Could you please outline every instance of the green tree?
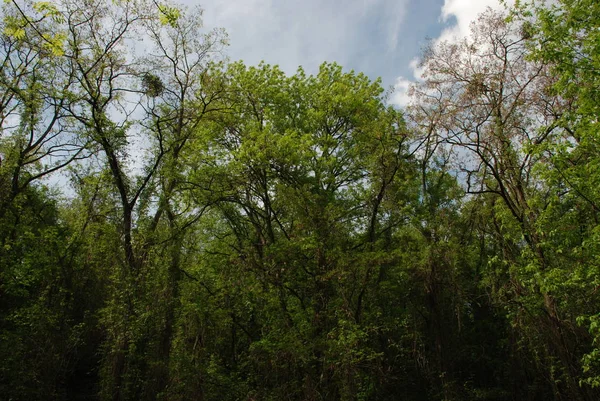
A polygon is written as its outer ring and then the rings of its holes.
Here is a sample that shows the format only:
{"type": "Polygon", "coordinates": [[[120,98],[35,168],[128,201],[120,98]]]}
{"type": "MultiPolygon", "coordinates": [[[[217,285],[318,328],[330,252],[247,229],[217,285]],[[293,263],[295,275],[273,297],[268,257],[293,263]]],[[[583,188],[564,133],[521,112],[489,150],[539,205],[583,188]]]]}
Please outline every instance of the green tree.
{"type": "MultiPolygon", "coordinates": [[[[195,274],[205,288],[201,289],[222,308],[230,327],[226,330],[234,344],[228,356],[217,350],[208,351],[206,364],[216,366],[205,375],[217,375],[207,380],[220,382],[224,377],[242,377],[257,397],[295,399],[338,398],[349,399],[370,394],[375,383],[379,356],[371,344],[376,333],[377,319],[369,314],[369,306],[376,293],[386,256],[382,252],[382,239],[391,224],[383,206],[388,190],[405,178],[404,167],[410,168],[407,136],[401,114],[384,106],[381,87],[360,74],[344,73],[339,66],[324,64],[316,76],[306,76],[302,70],[288,78],[279,69],[265,65],[250,68],[234,63],[224,73],[227,89],[225,113],[204,128],[213,135],[205,154],[194,150],[195,164],[188,179],[199,188],[207,188],[207,177],[221,183],[216,208],[222,222],[216,225],[218,234],[207,246],[208,255],[195,274]],[[229,263],[229,277],[219,270],[229,263]]],[[[182,343],[197,343],[191,339],[182,343]]]]}
{"type": "MultiPolygon", "coordinates": [[[[506,269],[505,282],[495,294],[508,311],[514,327],[522,337],[521,343],[528,351],[532,367],[545,376],[555,397],[567,396],[571,399],[592,399],[596,397],[589,387],[580,387],[581,369],[580,359],[591,340],[576,326],[577,312],[584,302],[587,284],[579,278],[591,272],[580,264],[574,253],[562,254],[582,239],[566,235],[557,235],[563,225],[570,226],[569,220],[583,218],[580,214],[566,212],[571,206],[562,203],[561,182],[548,179],[554,163],[545,150],[564,143],[564,132],[559,121],[568,104],[565,100],[552,94],[550,89],[557,81],[547,60],[530,60],[530,25],[507,19],[507,15],[487,10],[472,27],[472,35],[457,44],[443,43],[436,44],[424,54],[425,81],[415,87],[415,101],[411,113],[423,130],[458,151],[460,172],[467,192],[486,200],[494,223],[488,230],[497,231],[496,240],[502,245],[499,253],[488,261],[491,273],[496,269],[506,269]]],[[[546,391],[542,385],[540,395],[546,391]]]]}
{"type": "Polygon", "coordinates": [[[600,6],[594,1],[560,1],[555,4],[526,3],[516,9],[515,18],[527,28],[530,38],[531,58],[548,64],[556,80],[548,90],[564,103],[557,116],[556,125],[560,131],[561,137],[538,150],[547,158],[549,165],[542,173],[549,186],[556,188],[547,201],[548,205],[541,228],[551,233],[557,250],[556,258],[567,267],[570,274],[556,277],[563,287],[579,292],[580,300],[573,306],[579,322],[588,327],[595,347],[583,358],[585,383],[598,387],[598,360],[597,299],[596,294],[598,270],[597,252],[598,248],[598,189],[600,178],[597,173],[599,160],[597,119],[600,112],[598,105],[598,96],[600,64],[598,60],[599,42],[600,6]]]}
{"type": "Polygon", "coordinates": [[[102,383],[104,397],[113,399],[153,397],[167,385],[171,331],[177,287],[178,257],[185,228],[199,218],[198,213],[185,213],[175,204],[180,185],[178,177],[179,155],[196,131],[198,123],[210,108],[219,89],[213,91],[206,82],[209,59],[218,56],[224,42],[221,30],[201,34],[201,9],[191,14],[168,3],[87,1],[82,3],[65,0],[57,3],[41,2],[11,2],[6,4],[3,24],[2,113],[2,187],[11,189],[2,200],[2,214],[11,206],[17,207],[17,197],[31,183],[93,152],[94,158],[73,168],[78,200],[71,207],[85,211],[88,204],[106,210],[106,215],[82,214],[86,221],[74,218],[68,221],[76,227],[82,226],[81,251],[89,250],[92,259],[105,255],[104,264],[88,259],[85,265],[108,278],[108,294],[98,301],[104,306],[99,322],[104,328],[102,383]],[[126,52],[127,45],[142,45],[143,36],[150,37],[150,59],[126,52]],[[169,295],[157,309],[155,294],[166,282],[169,295]],[[90,249],[92,238],[103,246],[90,249]],[[144,150],[134,149],[141,143],[149,144],[144,150]],[[162,234],[155,236],[156,228],[162,228],[162,234]],[[164,257],[167,248],[172,256],[164,257]],[[158,262],[156,254],[164,254],[158,262]]]}

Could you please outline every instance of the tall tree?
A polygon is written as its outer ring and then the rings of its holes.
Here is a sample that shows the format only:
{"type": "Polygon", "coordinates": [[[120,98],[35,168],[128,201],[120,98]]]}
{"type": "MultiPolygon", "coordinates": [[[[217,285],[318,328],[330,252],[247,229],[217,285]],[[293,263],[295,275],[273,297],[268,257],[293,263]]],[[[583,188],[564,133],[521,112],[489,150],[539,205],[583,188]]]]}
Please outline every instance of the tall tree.
{"type": "MultiPolygon", "coordinates": [[[[218,269],[225,264],[233,264],[224,283],[205,284],[205,290],[211,298],[226,297],[227,303],[219,306],[227,311],[232,343],[228,359],[219,351],[222,369],[248,378],[247,384],[262,397],[273,396],[299,399],[336,398],[352,399],[354,393],[367,392],[375,376],[377,352],[368,345],[378,323],[368,311],[382,276],[386,257],[381,252],[385,235],[394,225],[383,206],[392,187],[398,187],[410,168],[407,134],[400,113],[383,105],[382,92],[378,82],[370,82],[363,74],[343,73],[339,66],[324,64],[316,76],[306,76],[302,70],[288,78],[278,68],[265,65],[250,68],[235,63],[225,71],[227,112],[204,128],[213,134],[206,155],[195,151],[197,167],[190,171],[190,181],[199,188],[206,188],[207,176],[221,182],[220,199],[215,205],[220,212],[220,234],[210,242],[204,269],[218,269]],[[244,353],[250,353],[244,363],[238,360],[244,353]],[[357,347],[356,353],[348,353],[348,347],[357,347]]],[[[201,269],[197,274],[208,277],[201,269]]]]}
{"type": "Polygon", "coordinates": [[[561,108],[556,124],[560,128],[561,138],[538,150],[548,159],[550,167],[544,170],[544,179],[551,185],[560,189],[547,201],[551,206],[543,227],[550,232],[560,233],[557,237],[561,263],[569,265],[570,274],[561,278],[565,287],[579,290],[586,301],[577,305],[578,320],[587,326],[595,344],[583,360],[587,383],[598,388],[598,350],[596,345],[598,340],[596,282],[598,263],[593,255],[597,253],[599,244],[597,234],[599,203],[599,177],[597,173],[599,157],[597,120],[600,113],[598,96],[600,64],[597,57],[599,46],[600,6],[594,1],[572,1],[568,0],[550,4],[525,3],[516,9],[514,15],[527,29],[531,44],[531,58],[550,65],[551,73],[557,78],[548,91],[564,101],[565,107],[561,108]]]}
{"type": "Polygon", "coordinates": [[[458,165],[468,193],[481,196],[489,195],[497,199],[492,204],[499,234],[503,236],[505,249],[497,261],[508,268],[509,280],[505,289],[510,292],[509,302],[514,302],[511,315],[533,355],[546,355],[535,364],[548,378],[557,397],[565,395],[573,399],[590,399],[594,397],[587,387],[579,387],[582,332],[575,325],[578,289],[561,285],[561,279],[572,271],[573,267],[555,252],[565,246],[556,241],[546,223],[555,210],[551,200],[557,188],[539,172],[549,167],[549,158],[539,150],[549,145],[562,142],[563,134],[557,122],[566,105],[565,99],[552,95],[548,89],[556,82],[546,62],[529,60],[529,26],[507,20],[507,15],[487,10],[472,27],[472,34],[458,43],[434,43],[424,56],[425,81],[414,88],[415,102],[412,108],[414,118],[424,131],[453,147],[462,160],[458,165]],[[562,302],[566,295],[573,303],[562,302]]]}
{"type": "MultiPolygon", "coordinates": [[[[109,248],[115,269],[111,272],[112,286],[102,321],[108,329],[105,345],[104,394],[111,399],[153,397],[168,383],[168,375],[160,370],[153,372],[157,388],[144,387],[154,379],[140,380],[146,361],[131,350],[131,346],[160,348],[159,365],[168,365],[173,315],[172,298],[176,296],[177,256],[185,226],[199,216],[187,214],[188,221],[177,221],[181,212],[172,204],[178,184],[179,155],[196,131],[199,122],[210,108],[218,90],[207,89],[206,80],[209,60],[218,55],[224,43],[223,32],[215,30],[204,35],[201,30],[201,9],[192,14],[165,2],[117,2],[95,1],[76,2],[66,0],[57,3],[37,2],[11,2],[6,5],[3,42],[6,54],[2,71],[2,132],[6,139],[3,145],[2,184],[12,188],[2,206],[8,204],[32,182],[94,151],[94,161],[78,166],[77,184],[93,186],[78,193],[94,196],[83,202],[115,202],[117,214],[111,213],[110,221],[116,223],[119,246],[109,248]],[[154,297],[145,291],[155,291],[162,276],[148,273],[146,260],[157,240],[152,234],[163,220],[168,220],[169,233],[161,241],[162,246],[172,249],[171,269],[169,291],[174,293],[166,302],[166,317],[154,316],[155,330],[164,334],[159,346],[147,341],[147,327],[137,326],[137,319],[147,319],[138,312],[154,297]],[[149,37],[155,53],[150,58],[137,54],[145,38],[149,37]],[[97,197],[97,185],[104,185],[115,190],[97,197]],[[164,317],[167,327],[159,327],[164,317]],[[129,46],[139,48],[130,54],[129,46]],[[158,207],[151,206],[157,197],[158,207]],[[140,150],[140,143],[149,145],[140,150]]],[[[106,232],[102,239],[114,245],[114,240],[105,236],[116,234],[106,232]]]]}

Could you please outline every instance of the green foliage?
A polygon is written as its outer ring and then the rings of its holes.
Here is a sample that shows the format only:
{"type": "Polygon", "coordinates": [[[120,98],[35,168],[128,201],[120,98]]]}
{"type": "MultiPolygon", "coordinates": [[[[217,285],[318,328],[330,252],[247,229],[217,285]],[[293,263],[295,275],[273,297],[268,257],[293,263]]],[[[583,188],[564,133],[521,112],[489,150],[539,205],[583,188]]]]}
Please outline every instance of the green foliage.
{"type": "Polygon", "coordinates": [[[600,63],[597,57],[599,46],[600,7],[594,1],[573,1],[569,0],[545,7],[530,5],[526,11],[535,16],[534,34],[531,39],[532,50],[531,57],[549,64],[556,79],[548,90],[560,97],[564,104],[559,117],[555,124],[562,136],[538,150],[547,156],[550,167],[540,171],[548,186],[550,194],[538,228],[548,234],[546,247],[559,262],[541,284],[553,292],[570,299],[562,304],[571,319],[589,327],[590,342],[584,349],[589,350],[582,358],[582,381],[597,388],[597,333],[594,327],[595,316],[597,312],[595,307],[598,269],[596,254],[598,247],[597,237],[598,189],[599,183],[598,167],[599,155],[597,145],[598,131],[597,127],[598,105],[598,95],[600,63]]]}
{"type": "Polygon", "coordinates": [[[414,104],[405,113],[387,105],[381,82],[327,62],[312,76],[301,69],[289,76],[276,66],[221,62],[218,56],[226,40],[221,31],[202,32],[200,14],[169,3],[145,1],[87,1],[85,9],[70,1],[6,3],[2,19],[0,97],[0,135],[0,399],[212,400],[597,400],[600,374],[598,176],[598,7],[594,1],[564,0],[548,8],[518,4],[510,17],[487,10],[473,27],[472,35],[456,45],[434,44],[424,56],[425,80],[414,87],[414,104]],[[40,183],[56,171],[71,179],[69,196],[60,197],[40,183]],[[126,53],[126,40],[135,40],[142,33],[158,57],[146,58],[126,53]],[[132,147],[144,142],[143,155],[132,147]]]}
{"type": "Polygon", "coordinates": [[[172,28],[176,28],[178,20],[181,15],[181,11],[176,7],[168,5],[159,5],[158,8],[159,15],[159,19],[160,23],[164,25],[168,25],[172,28]]]}

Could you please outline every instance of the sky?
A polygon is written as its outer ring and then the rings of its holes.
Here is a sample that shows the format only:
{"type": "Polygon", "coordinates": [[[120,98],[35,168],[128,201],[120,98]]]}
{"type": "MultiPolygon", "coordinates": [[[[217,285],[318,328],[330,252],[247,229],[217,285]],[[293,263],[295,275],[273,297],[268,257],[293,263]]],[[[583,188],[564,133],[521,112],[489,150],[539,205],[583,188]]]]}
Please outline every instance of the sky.
{"type": "Polygon", "coordinates": [[[204,9],[204,24],[207,29],[218,27],[224,28],[228,34],[230,43],[226,53],[232,61],[241,60],[250,65],[255,65],[262,61],[279,66],[288,74],[293,74],[300,65],[309,73],[315,73],[322,62],[336,62],[346,69],[364,73],[373,79],[381,77],[385,88],[396,88],[389,100],[400,107],[408,101],[405,92],[410,82],[414,80],[419,56],[428,40],[450,40],[468,34],[470,24],[486,7],[501,8],[499,0],[225,0],[184,0],[185,5],[200,6],[204,9]]]}

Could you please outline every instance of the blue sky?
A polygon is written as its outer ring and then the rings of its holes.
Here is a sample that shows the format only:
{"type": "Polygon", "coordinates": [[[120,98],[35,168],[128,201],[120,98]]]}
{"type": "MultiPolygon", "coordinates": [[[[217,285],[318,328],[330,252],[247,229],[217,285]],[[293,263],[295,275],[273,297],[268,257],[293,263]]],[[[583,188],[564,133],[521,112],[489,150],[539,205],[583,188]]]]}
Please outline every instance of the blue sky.
{"type": "Polygon", "coordinates": [[[200,5],[204,10],[204,23],[207,28],[222,27],[228,32],[230,43],[227,54],[231,60],[241,60],[250,65],[258,64],[262,60],[270,64],[278,64],[286,73],[293,74],[300,64],[308,73],[314,73],[323,61],[336,61],[348,70],[364,72],[372,78],[381,77],[385,88],[396,86],[398,94],[391,101],[400,105],[405,101],[402,92],[414,77],[415,62],[428,38],[435,40],[450,39],[467,34],[470,22],[487,6],[500,7],[498,0],[224,0],[185,0],[186,5],[200,5]]]}

